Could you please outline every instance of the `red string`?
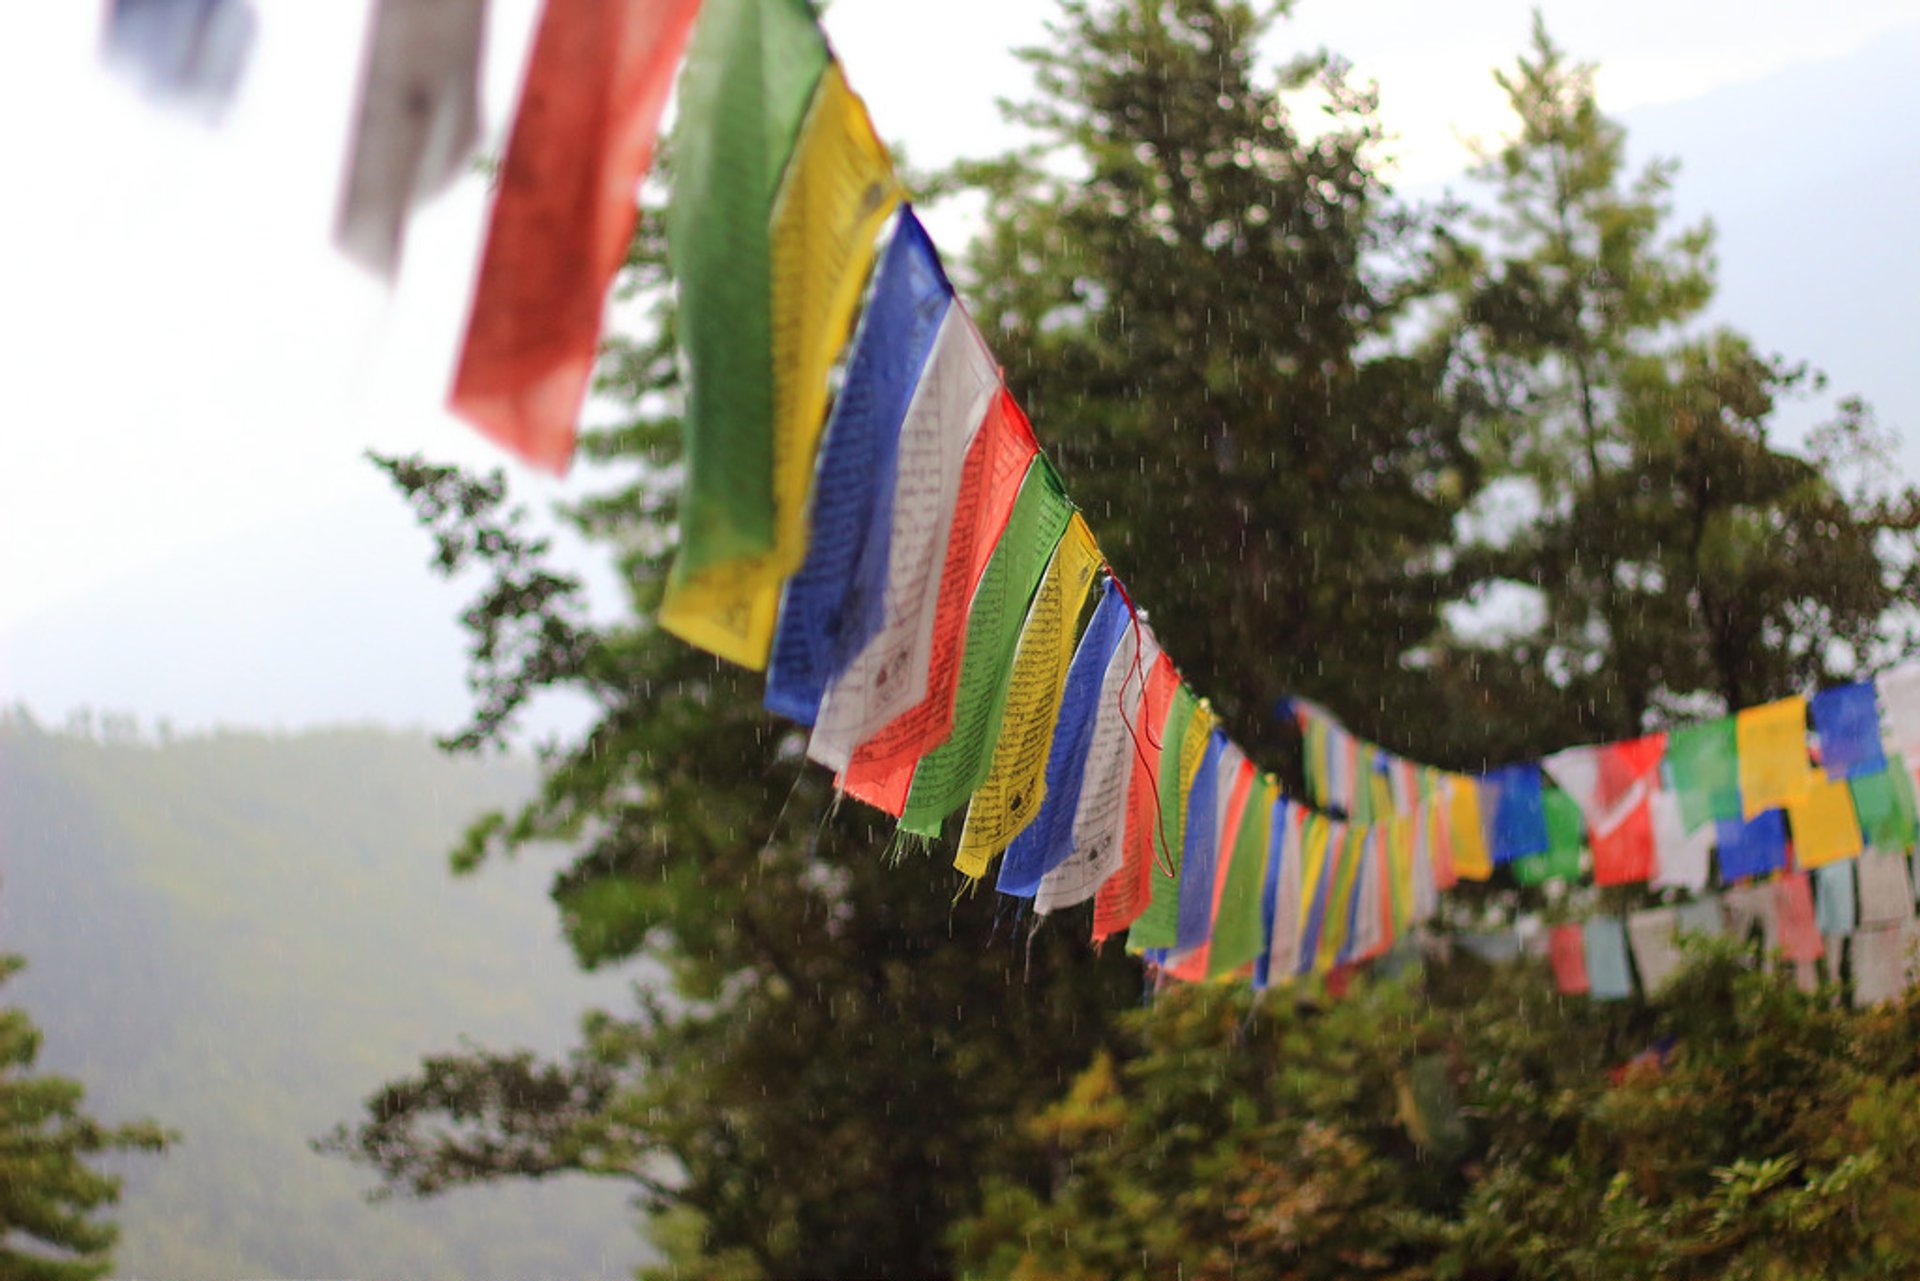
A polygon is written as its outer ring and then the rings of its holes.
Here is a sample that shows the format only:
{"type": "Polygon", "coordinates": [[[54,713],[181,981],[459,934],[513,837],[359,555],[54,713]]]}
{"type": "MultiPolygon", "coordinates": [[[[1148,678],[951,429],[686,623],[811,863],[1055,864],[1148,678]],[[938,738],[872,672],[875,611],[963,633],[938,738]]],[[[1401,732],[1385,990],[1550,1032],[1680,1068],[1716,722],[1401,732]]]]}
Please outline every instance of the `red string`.
{"type": "MultiPolygon", "coordinates": [[[[1155,829],[1160,843],[1152,848],[1154,866],[1164,876],[1172,880],[1176,873],[1171,861],[1172,842],[1166,829],[1164,808],[1160,802],[1157,780],[1149,780],[1149,792],[1155,811],[1155,829]]],[[[1138,609],[1123,582],[1107,562],[1106,570],[1129,611],[1130,624],[1135,638],[1133,665],[1134,673],[1140,675],[1143,699],[1143,707],[1148,676],[1141,661],[1143,639],[1138,609]]],[[[1119,713],[1133,740],[1139,762],[1144,767],[1150,765],[1146,745],[1142,743],[1139,728],[1127,716],[1125,704],[1127,680],[1123,680],[1118,699],[1119,713]]],[[[1153,742],[1153,731],[1150,725],[1147,729],[1147,741],[1157,750],[1164,752],[1164,742],[1153,742]]]]}

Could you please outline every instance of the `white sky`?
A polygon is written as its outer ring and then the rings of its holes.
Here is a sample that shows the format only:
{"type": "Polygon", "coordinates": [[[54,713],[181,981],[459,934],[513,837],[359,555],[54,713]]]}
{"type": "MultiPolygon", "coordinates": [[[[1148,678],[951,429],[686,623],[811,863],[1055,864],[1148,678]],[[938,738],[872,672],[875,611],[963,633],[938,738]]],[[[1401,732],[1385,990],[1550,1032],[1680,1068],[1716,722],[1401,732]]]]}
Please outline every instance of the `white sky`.
{"type": "MultiPolygon", "coordinates": [[[[221,130],[152,108],[97,68],[99,5],[43,2],[0,6],[0,147],[11,173],[0,215],[0,341],[10,414],[0,433],[0,630],[181,550],[364,498],[383,489],[359,455],[369,445],[485,464],[502,457],[440,410],[485,214],[477,177],[428,208],[414,224],[404,278],[391,296],[330,251],[328,237],[368,0],[256,0],[262,31],[240,100],[221,130]]],[[[1920,0],[1547,0],[1549,27],[1579,57],[1601,63],[1603,105],[1613,111],[1675,100],[1853,50],[1883,32],[1920,22],[1920,0]]],[[[1303,0],[1280,34],[1285,48],[1329,46],[1379,83],[1406,182],[1441,180],[1463,166],[1463,137],[1496,135],[1504,121],[1489,69],[1509,62],[1528,38],[1528,0],[1303,0]]],[[[903,141],[919,166],[995,150],[1006,138],[992,99],[1025,91],[1025,73],[1005,50],[1042,38],[1043,0],[973,0],[965,5],[889,0],[836,0],[827,24],[884,137],[903,141]]],[[[487,112],[495,144],[503,136],[535,8],[532,0],[495,0],[489,55],[487,112]]],[[[532,493],[557,491],[523,472],[532,493]]]]}

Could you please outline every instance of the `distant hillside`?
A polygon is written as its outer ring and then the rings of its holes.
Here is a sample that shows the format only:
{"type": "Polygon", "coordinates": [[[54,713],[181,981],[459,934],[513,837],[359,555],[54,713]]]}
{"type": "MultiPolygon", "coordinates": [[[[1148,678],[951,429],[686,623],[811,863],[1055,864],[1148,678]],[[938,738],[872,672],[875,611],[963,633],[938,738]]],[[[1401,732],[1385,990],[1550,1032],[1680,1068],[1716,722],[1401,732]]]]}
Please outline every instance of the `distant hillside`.
{"type": "Polygon", "coordinates": [[[524,762],[450,762],[422,737],[359,729],[280,736],[229,733],[157,745],[50,734],[17,719],[0,721],[0,949],[25,953],[30,966],[11,992],[46,1032],[46,1068],[81,1078],[95,1114],[107,1119],[149,1115],[183,1132],[184,1142],[168,1156],[130,1162],[118,1272],[155,1278],[625,1276],[644,1255],[622,1191],[582,1181],[460,1193],[435,1203],[365,1203],[360,1171],[309,1151],[307,1139],[356,1113],[360,1098],[431,1050],[453,1047],[462,1035],[492,1046],[562,1047],[582,1007],[621,1000],[619,981],[581,976],[571,964],[543,890],[550,866],[506,866],[454,881],[444,854],[468,818],[527,792],[533,777],[524,762]]]}

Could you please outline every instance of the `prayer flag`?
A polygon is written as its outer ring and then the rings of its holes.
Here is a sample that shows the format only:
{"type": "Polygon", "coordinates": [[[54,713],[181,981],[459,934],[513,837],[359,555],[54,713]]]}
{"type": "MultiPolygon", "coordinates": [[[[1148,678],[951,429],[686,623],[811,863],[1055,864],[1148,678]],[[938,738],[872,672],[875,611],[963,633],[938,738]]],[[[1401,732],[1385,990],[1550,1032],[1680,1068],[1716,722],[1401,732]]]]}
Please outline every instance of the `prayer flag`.
{"type": "Polygon", "coordinates": [[[1481,807],[1481,790],[1476,779],[1457,775],[1448,779],[1447,828],[1454,872],[1461,880],[1484,881],[1490,878],[1493,866],[1483,827],[1481,807]]]}
{"type": "Polygon", "coordinates": [[[1304,976],[1314,971],[1325,933],[1339,844],[1344,844],[1345,824],[1317,813],[1309,813],[1306,817],[1301,865],[1302,900],[1297,953],[1297,974],[1304,976]]]}
{"type": "Polygon", "coordinates": [[[1552,926],[1549,935],[1549,954],[1557,991],[1563,995],[1579,995],[1589,992],[1589,982],[1586,965],[1584,933],[1580,925],[1568,923],[1552,926]]]}
{"type": "Polygon", "coordinates": [[[1750,942],[1756,930],[1760,934],[1762,951],[1774,948],[1777,936],[1776,903],[1771,883],[1759,881],[1749,881],[1727,888],[1721,896],[1721,905],[1727,924],[1727,931],[1736,942],[1744,944],[1750,942]]]}
{"type": "Polygon", "coordinates": [[[1855,1006],[1863,1008],[1900,998],[1916,979],[1916,945],[1920,943],[1920,934],[1914,921],[1865,928],[1853,934],[1850,940],[1855,1006]]]}
{"type": "Polygon", "coordinates": [[[1685,802],[1680,794],[1662,788],[1653,792],[1648,801],[1656,869],[1651,882],[1655,889],[1679,888],[1698,893],[1708,885],[1712,850],[1717,828],[1708,822],[1690,831],[1685,818],[1685,802]]]}
{"type": "Polygon", "coordinates": [[[358,111],[334,238],[349,257],[388,282],[398,273],[408,219],[413,208],[452,184],[462,172],[480,136],[478,84],[485,23],[485,0],[375,0],[359,90],[358,111]]]}
{"type": "Polygon", "coordinates": [[[1195,778],[1205,758],[1215,722],[1210,709],[1183,681],[1174,698],[1163,733],[1164,749],[1160,759],[1159,804],[1162,821],[1154,830],[1156,859],[1148,877],[1150,896],[1145,912],[1129,931],[1129,948],[1174,948],[1178,939],[1179,912],[1186,833],[1194,818],[1190,810],[1195,778]]]}
{"type": "Polygon", "coordinates": [[[1884,738],[1894,751],[1911,760],[1920,760],[1920,663],[1909,662],[1882,673],[1875,680],[1879,703],[1884,716],[1884,738]]]}
{"type": "Polygon", "coordinates": [[[1624,742],[1567,749],[1543,759],[1540,766],[1577,804],[1595,836],[1608,835],[1642,799],[1651,780],[1655,777],[1666,749],[1667,735],[1655,734],[1624,742]]]}
{"type": "Polygon", "coordinates": [[[1824,956],[1825,949],[1816,920],[1814,902],[1810,884],[1806,873],[1794,872],[1778,877],[1772,884],[1775,897],[1774,913],[1777,925],[1779,949],[1787,960],[1798,963],[1816,961],[1824,956]]]}
{"type": "Polygon", "coordinates": [[[1568,793],[1557,787],[1544,790],[1542,807],[1547,833],[1547,849],[1542,853],[1520,858],[1513,862],[1510,869],[1517,883],[1524,885],[1540,885],[1552,880],[1570,884],[1579,880],[1584,825],[1583,816],[1578,805],[1568,793]]]}
{"type": "Polygon", "coordinates": [[[1740,711],[1736,717],[1736,734],[1744,817],[1749,819],[1804,796],[1813,779],[1807,750],[1806,699],[1797,696],[1740,711]]]}
{"type": "Polygon", "coordinates": [[[1626,926],[1634,965],[1640,976],[1643,990],[1650,995],[1655,995],[1681,963],[1682,955],[1676,941],[1680,929],[1678,912],[1671,908],[1655,908],[1633,913],[1628,917],[1626,926]]]}
{"type": "Polygon", "coordinates": [[[1741,817],[1739,764],[1735,720],[1729,717],[1678,730],[1670,734],[1667,758],[1671,789],[1679,796],[1683,818],[1690,832],[1712,821],[1741,817]]]}
{"type": "MultiPolygon", "coordinates": [[[[1067,791],[1078,790],[1078,800],[1067,809],[1061,824],[1071,851],[1068,857],[1045,873],[1035,897],[1035,912],[1044,914],[1088,900],[1124,867],[1128,789],[1138,756],[1146,685],[1161,653],[1150,631],[1138,622],[1115,581],[1109,580],[1108,588],[1120,602],[1121,632],[1098,689],[1084,760],[1084,774],[1077,788],[1050,789],[1046,805],[1052,805],[1067,791]]],[[[1015,840],[1016,851],[1033,835],[1031,829],[1015,840]]],[[[1062,750],[1057,736],[1054,755],[1062,750]]]]}
{"type": "Polygon", "coordinates": [[[1199,947],[1209,935],[1214,879],[1219,847],[1216,797],[1221,756],[1228,742],[1224,734],[1217,730],[1211,732],[1189,792],[1176,906],[1176,934],[1173,946],[1183,953],[1199,947]]]}
{"type": "Polygon", "coordinates": [[[650,166],[659,121],[700,0],[544,0],[511,136],[505,151],[471,312],[450,401],[451,410],[530,463],[563,474],[572,457],[577,422],[594,367],[606,295],[630,248],[641,181],[650,166]]]}
{"type": "Polygon", "coordinates": [[[1816,770],[1814,778],[1800,797],[1787,805],[1797,866],[1803,869],[1815,868],[1860,854],[1863,846],[1860,828],[1855,816],[1853,794],[1847,782],[1816,770]]]}
{"type": "Polygon", "coordinates": [[[1590,831],[1594,884],[1602,886],[1613,886],[1646,882],[1652,876],[1655,862],[1652,810],[1652,793],[1643,783],[1637,788],[1637,797],[1629,808],[1615,812],[1613,824],[1607,831],[1590,831]]]}
{"type": "Polygon", "coordinates": [[[964,804],[986,779],[1007,706],[1015,651],[1023,625],[1054,551],[1068,528],[1073,511],[1058,475],[1043,455],[1032,464],[1002,538],[973,594],[958,686],[954,695],[953,734],[919,761],[900,821],[904,831],[935,838],[947,816],[964,804]]]}
{"type": "Polygon", "coordinates": [[[1043,795],[1033,819],[1011,842],[1002,861],[997,887],[1001,893],[1021,897],[1036,896],[1043,878],[1072,852],[1072,828],[1088,761],[1090,740],[1099,709],[1098,700],[1108,667],[1130,621],[1127,608],[1115,582],[1109,577],[1068,667],[1046,764],[1043,795]]]}
{"type": "Polygon", "coordinates": [[[1268,865],[1276,788],[1273,778],[1257,775],[1250,761],[1243,771],[1249,781],[1239,811],[1215,916],[1207,973],[1210,978],[1230,975],[1257,958],[1265,949],[1267,934],[1262,931],[1266,923],[1264,888],[1268,883],[1268,865]]]}
{"type": "Polygon", "coordinates": [[[1299,971],[1299,958],[1307,887],[1304,881],[1305,831],[1309,813],[1306,807],[1275,797],[1269,842],[1269,880],[1272,903],[1264,962],[1257,969],[1268,986],[1288,983],[1299,971]]]}
{"type": "Polygon", "coordinates": [[[1602,916],[1589,919],[1584,926],[1583,944],[1584,956],[1591,995],[1598,1000],[1617,1000],[1630,998],[1633,990],[1626,934],[1620,918],[1602,916]]]}
{"type": "Polygon", "coordinates": [[[1492,857],[1495,865],[1505,865],[1519,858],[1545,853],[1550,844],[1539,765],[1517,763],[1492,772],[1487,777],[1499,790],[1493,825],[1492,857]]]}
{"type": "MultiPolygon", "coordinates": [[[[980,427],[967,451],[957,490],[940,533],[943,550],[929,563],[919,562],[910,577],[921,609],[921,628],[896,641],[890,626],[868,651],[877,655],[867,672],[886,715],[864,736],[849,734],[835,743],[852,749],[841,771],[846,792],[895,815],[903,809],[915,764],[951,736],[973,599],[1004,533],[1038,448],[1029,423],[1009,393],[995,385],[980,427]]],[[[910,486],[904,453],[898,488],[904,496],[910,486]]],[[[893,560],[901,557],[897,498],[893,560]]],[[[868,660],[864,653],[852,668],[857,673],[868,660]]],[[[826,707],[833,709],[837,696],[831,691],[826,707]]]]}
{"type": "Polygon", "coordinates": [[[1858,925],[1857,905],[1855,894],[1855,869],[1852,861],[1842,861],[1817,869],[1812,875],[1818,929],[1825,936],[1841,936],[1852,932],[1858,925]]]}
{"type": "Polygon", "coordinates": [[[198,101],[215,113],[224,108],[239,85],[255,36],[257,21],[253,8],[242,0],[112,0],[103,50],[108,64],[154,97],[198,101]]]}
{"type": "Polygon", "coordinates": [[[1914,897],[1907,859],[1900,855],[1868,851],[1857,860],[1858,886],[1857,900],[1859,920],[1863,926],[1885,925],[1910,920],[1914,915],[1914,897]]]}
{"type": "Polygon", "coordinates": [[[1880,852],[1893,853],[1909,850],[1920,836],[1920,821],[1916,820],[1913,778],[1902,756],[1894,755],[1882,771],[1853,778],[1850,782],[1854,807],[1865,843],[1880,852]]]}
{"type": "Polygon", "coordinates": [[[1841,780],[1877,772],[1885,766],[1878,705],[1872,683],[1859,682],[1822,690],[1811,698],[1809,708],[1819,745],[1821,766],[1829,779],[1841,780]]]}
{"type": "Polygon", "coordinates": [[[889,158],[837,63],[829,63],[822,74],[771,207],[769,344],[766,369],[704,368],[687,322],[688,300],[713,284],[705,273],[680,278],[681,328],[688,335],[693,379],[685,422],[687,471],[680,512],[682,540],[659,615],[662,627],[705,650],[754,670],[766,666],[782,583],[805,559],[808,499],[826,407],[829,372],[845,344],[879,231],[901,195],[889,158]],[[735,422],[704,411],[702,379],[738,373],[769,385],[764,419],[735,422]],[[754,493],[770,493],[772,512],[754,511],[752,539],[723,552],[736,530],[714,528],[738,520],[748,480],[754,493]],[[717,485],[708,474],[718,465],[731,473],[717,485]],[[715,452],[723,444],[747,451],[735,456],[715,452]],[[724,490],[726,506],[714,501],[724,490]]]}
{"type": "Polygon", "coordinates": [[[1707,937],[1720,937],[1725,931],[1725,914],[1719,899],[1711,894],[1682,903],[1676,910],[1676,923],[1678,934],[1707,937]]]}
{"type": "Polygon", "coordinates": [[[1097,942],[1132,925],[1148,906],[1160,832],[1167,817],[1158,808],[1158,776],[1165,751],[1162,730],[1181,685],[1170,657],[1161,652],[1151,665],[1137,721],[1127,729],[1136,758],[1129,768],[1122,868],[1102,884],[1097,893],[1092,937],[1097,942]]]}
{"type": "Polygon", "coordinates": [[[1766,810],[1751,819],[1717,819],[1717,844],[1722,884],[1730,884],[1739,879],[1764,876],[1785,867],[1786,837],[1782,810],[1766,810]]]}

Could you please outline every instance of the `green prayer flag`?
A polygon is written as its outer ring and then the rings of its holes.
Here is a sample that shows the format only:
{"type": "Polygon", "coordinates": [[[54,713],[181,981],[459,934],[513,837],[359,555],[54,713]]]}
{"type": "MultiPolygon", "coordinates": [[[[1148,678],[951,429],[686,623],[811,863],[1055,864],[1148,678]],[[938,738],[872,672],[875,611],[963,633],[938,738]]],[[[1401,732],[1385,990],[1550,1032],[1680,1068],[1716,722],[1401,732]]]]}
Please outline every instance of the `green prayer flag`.
{"type": "Polygon", "coordinates": [[[987,564],[972,598],[954,704],[953,729],[948,739],[919,761],[900,823],[902,830],[930,837],[938,837],[943,821],[970,798],[987,777],[1005,708],[1015,649],[1033,597],[1073,512],[1059,475],[1042,455],[1030,464],[1006,527],[987,564]]]}
{"type": "Polygon", "coordinates": [[[1667,765],[1671,775],[1671,789],[1679,796],[1683,824],[1691,832],[1710,820],[1742,818],[1735,719],[1729,717],[1671,732],[1668,740],[1667,765]]]}
{"type": "Polygon", "coordinates": [[[1181,753],[1187,730],[1199,708],[1199,699],[1183,681],[1176,688],[1161,735],[1158,787],[1158,819],[1153,835],[1156,862],[1149,875],[1149,905],[1128,932],[1128,948],[1171,948],[1177,943],[1178,905],[1181,866],[1183,861],[1185,792],[1181,785],[1181,753]]]}
{"type": "Polygon", "coordinates": [[[1911,848],[1920,836],[1920,819],[1916,819],[1916,806],[1912,777],[1901,757],[1890,754],[1882,771],[1850,779],[1850,786],[1863,837],[1870,848],[1880,853],[1902,853],[1911,848]]]}
{"type": "Polygon", "coordinates": [[[1549,787],[1543,791],[1544,809],[1549,843],[1546,852],[1514,860],[1509,869],[1518,884],[1532,886],[1556,880],[1571,883],[1579,880],[1580,856],[1584,839],[1584,819],[1577,802],[1565,790],[1549,787]]]}
{"type": "Polygon", "coordinates": [[[1264,949],[1262,935],[1262,897],[1269,844],[1272,798],[1267,778],[1255,777],[1251,786],[1220,897],[1209,954],[1209,978],[1229,974],[1257,958],[1264,949]]]}
{"type": "Polygon", "coordinates": [[[774,546],[771,213],[781,179],[818,81],[829,64],[829,50],[806,0],[706,0],[692,38],[679,90],[679,118],[674,135],[672,196],[665,220],[671,268],[678,287],[678,328],[692,376],[683,427],[686,473],[679,515],[681,542],[673,573],[677,581],[724,563],[765,553],[774,546]]]}

